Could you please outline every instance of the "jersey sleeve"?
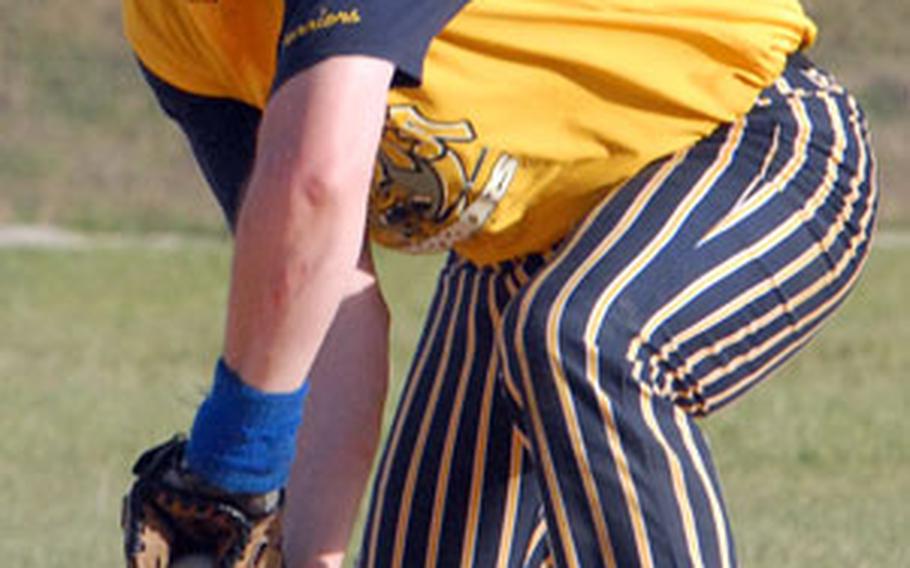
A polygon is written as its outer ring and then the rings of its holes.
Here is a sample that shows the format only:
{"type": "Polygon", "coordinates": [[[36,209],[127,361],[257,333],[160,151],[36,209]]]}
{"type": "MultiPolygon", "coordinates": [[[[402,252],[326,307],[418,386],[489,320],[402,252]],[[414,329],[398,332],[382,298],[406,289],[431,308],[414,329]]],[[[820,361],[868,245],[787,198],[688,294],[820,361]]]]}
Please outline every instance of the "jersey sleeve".
{"type": "Polygon", "coordinates": [[[468,0],[286,0],[282,32],[279,41],[277,66],[273,91],[298,72],[328,57],[335,55],[368,55],[391,61],[396,67],[393,86],[416,86],[420,84],[424,57],[432,39],[468,0]]]}

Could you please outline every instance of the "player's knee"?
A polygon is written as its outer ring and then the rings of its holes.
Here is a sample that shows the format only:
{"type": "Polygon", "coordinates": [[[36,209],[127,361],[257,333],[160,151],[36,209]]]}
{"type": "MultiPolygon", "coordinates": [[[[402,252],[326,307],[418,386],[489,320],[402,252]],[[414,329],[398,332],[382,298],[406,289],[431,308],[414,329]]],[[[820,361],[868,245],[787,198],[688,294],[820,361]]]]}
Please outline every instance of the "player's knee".
{"type": "Polygon", "coordinates": [[[537,380],[542,379],[541,366],[546,365],[547,341],[545,314],[529,300],[520,295],[506,309],[497,332],[497,340],[504,369],[505,380],[510,392],[519,404],[523,404],[523,389],[526,380],[537,380]]]}
{"type": "Polygon", "coordinates": [[[558,375],[574,374],[590,346],[586,345],[584,314],[557,309],[542,301],[531,299],[511,304],[504,315],[499,333],[499,342],[510,369],[529,375],[530,380],[550,380],[554,368],[568,367],[558,375]]]}
{"type": "Polygon", "coordinates": [[[543,330],[545,323],[540,310],[534,308],[533,302],[528,303],[520,296],[508,306],[503,315],[502,322],[498,330],[499,342],[509,356],[519,353],[526,352],[530,349],[545,347],[546,338],[543,330]]]}
{"type": "Polygon", "coordinates": [[[636,334],[628,319],[617,313],[609,312],[594,324],[590,320],[591,311],[570,306],[558,310],[534,301],[513,303],[505,312],[498,338],[507,376],[511,376],[517,388],[521,390],[523,383],[534,384],[543,381],[589,381],[593,378],[604,386],[606,382],[636,380],[632,375],[633,361],[628,354],[630,342],[636,334]]]}

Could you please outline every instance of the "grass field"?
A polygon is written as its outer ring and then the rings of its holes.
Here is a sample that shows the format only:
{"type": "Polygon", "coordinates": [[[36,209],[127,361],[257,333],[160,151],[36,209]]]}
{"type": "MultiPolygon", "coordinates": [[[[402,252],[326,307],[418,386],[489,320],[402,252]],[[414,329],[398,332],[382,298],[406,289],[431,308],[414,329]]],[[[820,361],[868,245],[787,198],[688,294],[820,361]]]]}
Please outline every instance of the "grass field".
{"type": "MultiPolygon", "coordinates": [[[[0,554],[4,566],[33,568],[119,565],[118,502],[128,482],[128,466],[139,447],[185,427],[207,383],[209,365],[218,350],[227,265],[226,243],[203,239],[181,246],[158,248],[127,242],[100,248],[66,250],[0,249],[0,409],[0,501],[5,505],[0,520],[0,554]]],[[[910,566],[910,507],[910,423],[906,418],[910,392],[906,369],[910,368],[910,309],[906,301],[906,284],[910,269],[910,248],[882,248],[873,255],[864,278],[840,315],[802,355],[743,401],[707,423],[728,497],[743,564],[747,567],[910,566]]],[[[436,261],[383,255],[381,261],[395,319],[394,352],[395,377],[400,376],[419,326],[425,293],[433,280],[430,266],[436,261]]]]}

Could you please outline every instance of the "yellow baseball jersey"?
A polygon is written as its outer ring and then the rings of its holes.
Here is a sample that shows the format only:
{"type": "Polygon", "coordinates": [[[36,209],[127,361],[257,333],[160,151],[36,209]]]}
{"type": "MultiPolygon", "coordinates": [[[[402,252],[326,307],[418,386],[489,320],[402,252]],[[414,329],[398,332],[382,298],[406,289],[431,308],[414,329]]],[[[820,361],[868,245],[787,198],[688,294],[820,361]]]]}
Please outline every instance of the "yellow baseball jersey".
{"type": "Polygon", "coordinates": [[[453,248],[476,263],[489,263],[547,249],[565,235],[598,201],[649,162],[690,145],[720,125],[746,113],[758,93],[781,73],[788,55],[813,42],[816,30],[796,0],[754,0],[736,3],[717,0],[487,0],[408,3],[403,1],[329,0],[319,3],[284,0],[124,0],[125,31],[141,62],[160,78],[192,94],[236,99],[262,109],[272,91],[304,67],[331,55],[357,53],[386,58],[397,64],[385,130],[376,163],[370,211],[371,233],[378,242],[414,252],[453,248]]]}

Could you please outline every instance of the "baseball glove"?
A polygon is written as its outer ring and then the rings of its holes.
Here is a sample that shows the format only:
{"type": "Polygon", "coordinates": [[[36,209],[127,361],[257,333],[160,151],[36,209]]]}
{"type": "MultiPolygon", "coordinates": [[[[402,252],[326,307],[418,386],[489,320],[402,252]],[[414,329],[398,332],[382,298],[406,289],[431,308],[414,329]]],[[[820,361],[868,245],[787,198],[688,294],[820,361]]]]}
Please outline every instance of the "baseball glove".
{"type": "Polygon", "coordinates": [[[281,552],[281,514],[283,503],[283,491],[276,491],[261,495],[232,495],[207,485],[187,471],[182,462],[186,439],[177,435],[171,440],[144,452],[132,469],[137,478],[124,500],[121,523],[124,535],[126,561],[128,568],[166,568],[172,562],[184,556],[202,554],[211,556],[217,568],[281,568],[283,564],[281,552]]]}

